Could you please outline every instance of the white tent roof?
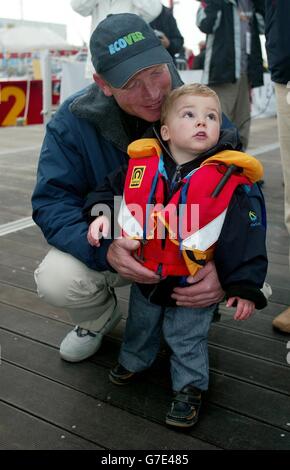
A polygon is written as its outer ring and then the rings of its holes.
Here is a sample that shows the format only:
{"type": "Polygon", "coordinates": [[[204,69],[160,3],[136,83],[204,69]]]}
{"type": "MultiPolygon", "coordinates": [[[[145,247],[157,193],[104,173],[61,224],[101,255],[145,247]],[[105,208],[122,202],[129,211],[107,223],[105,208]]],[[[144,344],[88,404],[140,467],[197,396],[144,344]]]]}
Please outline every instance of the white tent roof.
{"type": "Polygon", "coordinates": [[[45,27],[34,27],[21,25],[0,32],[0,50],[4,48],[6,52],[13,53],[19,53],[30,52],[43,49],[64,50],[73,49],[71,45],[57,33],[45,27]]]}

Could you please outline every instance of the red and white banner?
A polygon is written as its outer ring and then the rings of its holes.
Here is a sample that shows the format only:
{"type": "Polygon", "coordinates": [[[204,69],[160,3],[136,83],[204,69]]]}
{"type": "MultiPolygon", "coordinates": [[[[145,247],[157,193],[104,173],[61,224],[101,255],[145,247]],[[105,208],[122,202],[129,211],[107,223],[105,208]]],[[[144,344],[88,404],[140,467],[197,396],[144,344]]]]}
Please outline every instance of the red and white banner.
{"type": "MultiPolygon", "coordinates": [[[[43,123],[42,109],[43,105],[42,90],[42,80],[33,80],[29,81],[25,80],[0,80],[0,126],[13,126],[17,124],[17,118],[24,118],[26,113],[26,120],[25,124],[39,124],[43,123]]],[[[52,104],[56,106],[59,102],[59,98],[60,80],[52,80],[52,104]]]]}

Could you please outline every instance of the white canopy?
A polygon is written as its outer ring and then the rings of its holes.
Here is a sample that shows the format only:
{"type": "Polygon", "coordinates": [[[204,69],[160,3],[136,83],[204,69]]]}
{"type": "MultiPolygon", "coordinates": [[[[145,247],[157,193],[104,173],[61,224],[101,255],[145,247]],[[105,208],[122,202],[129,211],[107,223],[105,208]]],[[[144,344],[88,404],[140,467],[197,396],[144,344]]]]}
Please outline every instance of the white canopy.
{"type": "Polygon", "coordinates": [[[71,45],[57,33],[45,27],[35,27],[22,25],[0,31],[0,50],[4,48],[6,52],[13,53],[22,53],[45,49],[54,50],[70,50],[73,46],[71,45]]]}

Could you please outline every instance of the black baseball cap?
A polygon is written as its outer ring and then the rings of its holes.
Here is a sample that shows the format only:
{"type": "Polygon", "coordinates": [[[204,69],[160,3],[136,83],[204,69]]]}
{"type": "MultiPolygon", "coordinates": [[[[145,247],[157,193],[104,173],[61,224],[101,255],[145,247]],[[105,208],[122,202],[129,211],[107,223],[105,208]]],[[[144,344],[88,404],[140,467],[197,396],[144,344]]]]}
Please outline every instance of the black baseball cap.
{"type": "Polygon", "coordinates": [[[173,64],[173,59],[163,46],[151,27],[142,18],[137,15],[128,13],[110,15],[100,22],[92,34],[90,41],[90,48],[93,65],[95,69],[108,83],[117,88],[122,88],[130,78],[140,71],[152,66],[162,64],[173,64]]]}

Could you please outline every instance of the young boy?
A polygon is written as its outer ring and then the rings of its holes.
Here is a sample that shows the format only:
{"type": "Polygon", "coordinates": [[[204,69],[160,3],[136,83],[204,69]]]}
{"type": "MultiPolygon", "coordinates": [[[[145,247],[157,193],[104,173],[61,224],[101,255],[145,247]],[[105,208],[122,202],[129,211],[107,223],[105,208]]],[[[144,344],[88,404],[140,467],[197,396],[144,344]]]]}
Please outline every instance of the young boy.
{"type": "MultiPolygon", "coordinates": [[[[216,93],[205,85],[194,84],[183,86],[171,92],[162,107],[160,135],[159,139],[142,139],[131,144],[128,149],[130,158],[127,173],[124,169],[107,179],[105,186],[89,197],[90,204],[108,201],[108,193],[112,198],[124,190],[122,203],[118,219],[124,236],[141,240],[141,247],[136,254],[142,263],[160,275],[160,283],[153,285],[132,285],[127,324],[117,366],[112,369],[109,378],[114,383],[120,385],[130,382],[140,372],[150,367],[158,353],[161,330],[171,350],[171,375],[174,397],[166,418],[167,425],[181,427],[191,427],[197,422],[201,401],[201,393],[208,388],[208,367],[207,336],[216,305],[200,308],[178,306],[171,296],[173,287],[195,281],[193,275],[210,259],[214,259],[221,284],[227,299],[227,307],[236,306],[235,320],[244,320],[251,316],[256,308],[261,309],[267,304],[260,290],[266,277],[267,261],[265,245],[265,228],[261,213],[264,213],[263,199],[258,189],[255,198],[248,198],[249,188],[262,177],[262,165],[252,157],[236,150],[238,141],[235,130],[220,132],[221,114],[220,104],[216,93]]],[[[101,237],[108,234],[110,220],[104,216],[99,216],[91,223],[88,233],[88,242],[99,247],[101,237]]]]}

